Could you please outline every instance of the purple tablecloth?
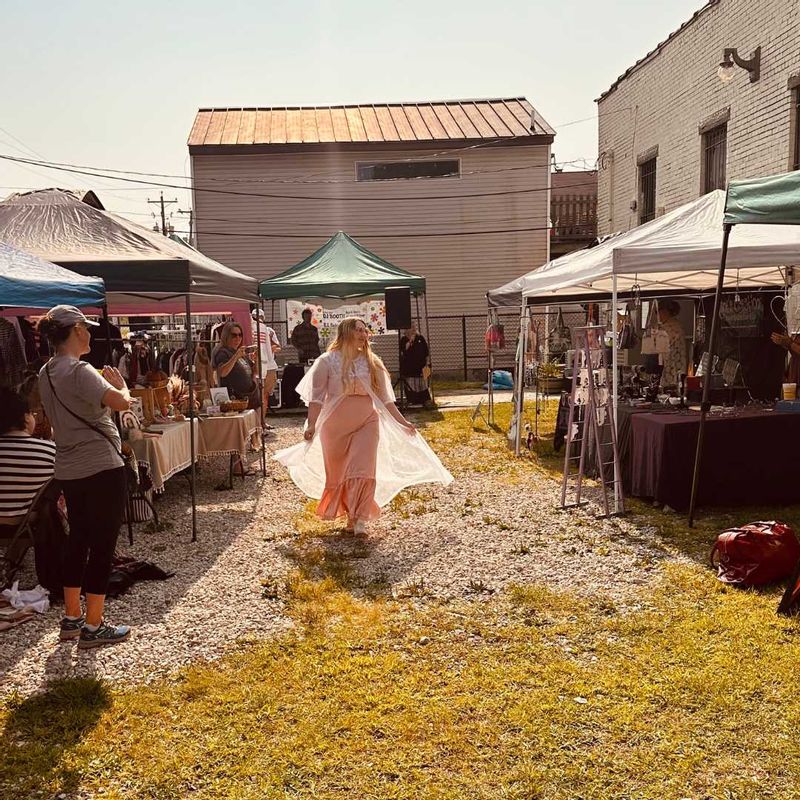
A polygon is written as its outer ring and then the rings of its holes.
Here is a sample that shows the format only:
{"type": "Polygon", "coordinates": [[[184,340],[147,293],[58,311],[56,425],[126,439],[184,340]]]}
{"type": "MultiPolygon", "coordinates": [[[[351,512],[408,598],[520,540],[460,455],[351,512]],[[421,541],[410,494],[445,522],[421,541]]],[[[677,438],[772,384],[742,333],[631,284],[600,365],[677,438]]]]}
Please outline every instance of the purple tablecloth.
{"type": "MultiPolygon", "coordinates": [[[[800,415],[753,411],[730,417],[709,417],[707,421],[698,505],[726,505],[731,506],[799,503],[800,496],[800,415]]],[[[677,414],[637,414],[631,417],[631,495],[655,499],[677,510],[686,510],[689,506],[700,413],[677,414]]]]}

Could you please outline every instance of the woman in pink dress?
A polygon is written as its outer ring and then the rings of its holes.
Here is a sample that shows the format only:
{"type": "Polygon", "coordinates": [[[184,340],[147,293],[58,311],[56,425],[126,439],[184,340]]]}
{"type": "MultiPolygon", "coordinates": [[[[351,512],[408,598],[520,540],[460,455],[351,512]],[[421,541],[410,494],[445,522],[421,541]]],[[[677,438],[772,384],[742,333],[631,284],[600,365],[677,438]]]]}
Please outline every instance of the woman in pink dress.
{"type": "Polygon", "coordinates": [[[380,516],[380,508],[404,488],[419,483],[430,482],[451,483],[452,477],[415,429],[397,409],[389,375],[381,360],[370,348],[368,331],[362,320],[348,317],[339,324],[336,339],[315,363],[298,386],[296,391],[310,408],[303,443],[276,453],[276,459],[287,466],[294,481],[307,495],[319,499],[317,514],[325,520],[348,516],[347,530],[365,533],[367,522],[380,516]]]}

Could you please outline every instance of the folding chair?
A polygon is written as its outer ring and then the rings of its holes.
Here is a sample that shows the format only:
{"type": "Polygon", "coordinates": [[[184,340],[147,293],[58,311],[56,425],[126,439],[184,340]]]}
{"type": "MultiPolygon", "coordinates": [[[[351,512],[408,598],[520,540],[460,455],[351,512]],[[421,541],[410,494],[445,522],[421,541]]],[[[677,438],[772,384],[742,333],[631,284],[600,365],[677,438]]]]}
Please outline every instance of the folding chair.
{"type": "MultiPolygon", "coordinates": [[[[61,531],[66,537],[57,507],[58,500],[61,494],[61,488],[54,479],[50,479],[37,492],[25,517],[12,534],[9,542],[0,558],[0,589],[10,587],[26,556],[28,551],[38,538],[43,539],[46,526],[61,525],[61,531]]],[[[41,585],[58,594],[61,590],[60,582],[61,554],[60,548],[58,553],[36,553],[36,573],[41,585]]]]}

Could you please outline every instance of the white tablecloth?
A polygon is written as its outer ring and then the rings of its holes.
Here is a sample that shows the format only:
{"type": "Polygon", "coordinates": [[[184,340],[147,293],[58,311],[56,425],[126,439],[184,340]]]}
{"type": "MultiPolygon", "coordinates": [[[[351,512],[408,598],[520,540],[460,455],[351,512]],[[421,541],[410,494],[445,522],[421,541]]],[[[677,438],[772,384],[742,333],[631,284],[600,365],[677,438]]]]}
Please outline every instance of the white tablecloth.
{"type": "MultiPolygon", "coordinates": [[[[154,491],[160,492],[169,478],[191,465],[191,448],[188,421],[168,424],[154,424],[149,427],[149,432],[161,432],[161,436],[129,441],[139,462],[148,466],[154,491]]],[[[195,420],[195,459],[225,455],[238,454],[245,458],[252,437],[258,429],[259,414],[252,409],[233,416],[202,417],[195,420]]]]}
{"type": "MultiPolygon", "coordinates": [[[[166,424],[154,424],[149,427],[149,432],[162,432],[159,437],[148,437],[138,440],[128,440],[139,462],[148,465],[155,492],[163,491],[164,484],[169,478],[191,465],[191,449],[189,433],[189,421],[166,424]]],[[[195,448],[199,449],[200,436],[197,419],[195,422],[195,448]]]]}
{"type": "Polygon", "coordinates": [[[199,457],[209,457],[222,455],[239,454],[244,458],[247,453],[250,440],[257,430],[259,422],[259,414],[253,409],[231,416],[200,417],[200,434],[201,446],[198,452],[199,457]]]}

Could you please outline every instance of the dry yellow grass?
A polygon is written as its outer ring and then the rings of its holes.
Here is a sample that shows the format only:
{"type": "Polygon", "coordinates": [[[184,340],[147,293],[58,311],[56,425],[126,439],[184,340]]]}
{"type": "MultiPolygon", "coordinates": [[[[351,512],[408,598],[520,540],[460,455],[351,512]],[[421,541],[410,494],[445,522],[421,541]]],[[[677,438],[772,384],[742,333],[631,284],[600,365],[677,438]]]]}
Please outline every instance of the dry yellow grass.
{"type": "MultiPolygon", "coordinates": [[[[610,602],[581,600],[538,586],[520,586],[503,595],[473,603],[355,598],[345,573],[325,565],[312,537],[319,536],[310,505],[297,517],[296,569],[278,588],[298,626],[293,634],[273,641],[251,643],[217,663],[193,666],[172,681],[120,691],[89,681],[61,682],[43,696],[11,701],[0,712],[4,750],[0,765],[0,797],[18,798],[69,796],[159,800],[169,798],[357,798],[613,800],[741,799],[800,798],[800,755],[798,751],[800,630],[795,621],[775,617],[776,592],[741,592],[724,588],[701,566],[667,566],[655,592],[642,597],[639,609],[618,610],[610,602]]],[[[487,452],[476,469],[499,471],[508,461],[502,436],[472,431],[467,414],[429,423],[425,434],[444,449],[447,463],[468,471],[458,450],[486,435],[487,452]]],[[[411,494],[397,503],[397,514],[429,499],[411,494]]],[[[545,468],[533,460],[512,463],[510,472],[545,468]]]]}

